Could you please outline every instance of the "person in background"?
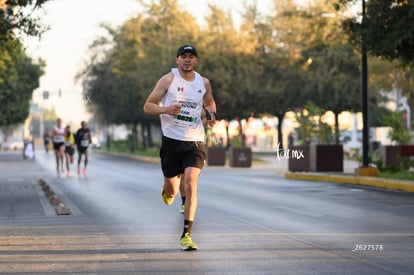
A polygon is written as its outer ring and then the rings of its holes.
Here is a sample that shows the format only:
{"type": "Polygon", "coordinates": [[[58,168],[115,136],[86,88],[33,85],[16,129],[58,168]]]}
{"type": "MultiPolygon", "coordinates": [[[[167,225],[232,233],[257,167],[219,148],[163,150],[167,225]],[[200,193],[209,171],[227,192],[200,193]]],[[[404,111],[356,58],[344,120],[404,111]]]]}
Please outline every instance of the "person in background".
{"type": "Polygon", "coordinates": [[[44,133],[43,137],[44,147],[47,154],[48,154],[49,150],[50,137],[49,133],[45,132],[47,133],[44,133]]]}
{"type": "Polygon", "coordinates": [[[86,177],[87,173],[88,157],[88,148],[91,143],[91,132],[89,128],[87,128],[86,122],[82,120],[81,124],[81,128],[78,129],[75,136],[77,146],[78,156],[78,165],[77,172],[79,176],[81,172],[81,166],[82,156],[84,156],[84,164],[83,173],[86,177]]]}
{"type": "Polygon", "coordinates": [[[65,148],[64,143],[65,130],[62,126],[62,122],[61,118],[56,119],[56,124],[53,129],[51,134],[51,138],[53,142],[53,146],[55,154],[56,160],[57,175],[60,177],[60,172],[64,172],[63,164],[64,152],[65,148]]]}
{"type": "Polygon", "coordinates": [[[288,136],[288,143],[289,147],[294,145],[294,136],[292,132],[290,132],[288,136]]]}
{"type": "Polygon", "coordinates": [[[70,127],[69,125],[65,127],[65,135],[64,139],[65,147],[66,170],[66,176],[70,177],[70,164],[73,164],[74,156],[75,148],[74,150],[75,144],[75,139],[74,135],[71,131],[70,127]]]}

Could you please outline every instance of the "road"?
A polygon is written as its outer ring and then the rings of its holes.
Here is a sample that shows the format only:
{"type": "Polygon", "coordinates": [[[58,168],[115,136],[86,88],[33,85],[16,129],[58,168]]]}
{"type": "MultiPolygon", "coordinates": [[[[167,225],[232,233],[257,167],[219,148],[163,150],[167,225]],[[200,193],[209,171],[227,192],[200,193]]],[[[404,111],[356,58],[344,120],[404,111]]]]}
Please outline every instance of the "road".
{"type": "MultiPolygon", "coordinates": [[[[37,194],[38,201],[13,194],[14,202],[0,203],[0,274],[412,274],[414,270],[414,195],[410,193],[330,183],[298,181],[285,179],[270,169],[206,167],[201,174],[199,185],[199,206],[192,236],[200,249],[191,253],[180,251],[179,238],[181,233],[183,215],[179,213],[179,198],[169,207],[163,204],[160,194],[162,179],[160,165],[92,152],[88,176],[56,178],[53,157],[38,152],[35,161],[19,161],[13,157],[7,162],[1,162],[3,175],[6,181],[24,194],[32,190],[37,194]],[[42,176],[71,210],[71,215],[57,215],[35,180],[42,176]]],[[[12,192],[3,186],[2,196],[12,192]]]]}

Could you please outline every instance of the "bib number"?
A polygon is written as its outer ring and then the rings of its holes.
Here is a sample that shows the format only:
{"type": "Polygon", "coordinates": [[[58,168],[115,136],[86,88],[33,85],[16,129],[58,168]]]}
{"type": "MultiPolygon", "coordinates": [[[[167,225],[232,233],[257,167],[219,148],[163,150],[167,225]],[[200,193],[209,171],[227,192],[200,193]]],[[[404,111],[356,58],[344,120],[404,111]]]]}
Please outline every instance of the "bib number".
{"type": "Polygon", "coordinates": [[[57,135],[56,137],[55,135],[53,140],[55,143],[59,143],[64,142],[64,137],[62,136],[57,135]]]}
{"type": "Polygon", "coordinates": [[[174,119],[173,124],[180,127],[189,127],[196,128],[198,123],[199,117],[195,111],[191,109],[183,109],[179,115],[174,116],[174,119]]]}

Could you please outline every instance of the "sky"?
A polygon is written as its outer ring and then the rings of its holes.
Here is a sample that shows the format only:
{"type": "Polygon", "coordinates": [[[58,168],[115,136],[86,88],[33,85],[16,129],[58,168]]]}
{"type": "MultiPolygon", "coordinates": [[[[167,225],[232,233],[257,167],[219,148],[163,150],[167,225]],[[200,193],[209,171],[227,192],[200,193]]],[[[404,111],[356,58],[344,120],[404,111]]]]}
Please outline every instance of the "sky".
{"type": "MultiPolygon", "coordinates": [[[[43,23],[49,26],[50,30],[43,34],[42,38],[29,38],[24,41],[27,54],[35,59],[40,58],[46,61],[45,73],[40,80],[40,87],[34,91],[33,101],[41,107],[48,109],[54,108],[57,114],[65,123],[78,125],[81,120],[88,120],[91,116],[85,111],[81,84],[75,81],[75,76],[82,66],[84,60],[88,58],[88,45],[104,31],[98,26],[102,23],[108,23],[114,27],[120,26],[126,20],[141,10],[137,0],[50,0],[40,13],[43,23]],[[43,91],[49,91],[50,95],[48,101],[42,98],[43,91]],[[57,96],[61,90],[61,97],[57,96]]],[[[238,16],[243,10],[243,0],[178,0],[179,4],[186,10],[191,12],[202,25],[207,9],[208,3],[219,5],[226,10],[231,10],[234,21],[237,25],[238,16]]],[[[255,0],[262,11],[268,10],[272,0],[255,0]]]]}

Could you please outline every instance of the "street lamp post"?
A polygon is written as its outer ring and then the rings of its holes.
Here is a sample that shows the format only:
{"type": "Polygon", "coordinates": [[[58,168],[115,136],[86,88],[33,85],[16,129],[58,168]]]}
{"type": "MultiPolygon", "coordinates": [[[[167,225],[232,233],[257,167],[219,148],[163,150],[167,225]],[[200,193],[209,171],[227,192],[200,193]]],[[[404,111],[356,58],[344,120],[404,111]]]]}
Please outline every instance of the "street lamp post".
{"type": "MultiPolygon", "coordinates": [[[[362,101],[363,128],[362,137],[362,167],[369,167],[368,153],[369,149],[369,137],[368,114],[368,83],[367,60],[367,53],[365,40],[362,34],[361,37],[361,79],[362,101]]],[[[365,0],[362,0],[362,23],[364,22],[365,16],[365,0]]]]}
{"type": "MultiPolygon", "coordinates": [[[[367,52],[365,40],[362,34],[361,37],[361,80],[362,102],[363,130],[362,133],[362,166],[357,169],[357,174],[360,176],[378,176],[378,169],[374,167],[369,167],[368,150],[369,152],[369,136],[368,113],[368,80],[367,57],[367,52]]],[[[364,23],[365,15],[365,0],[362,0],[362,24],[364,23]]]]}

